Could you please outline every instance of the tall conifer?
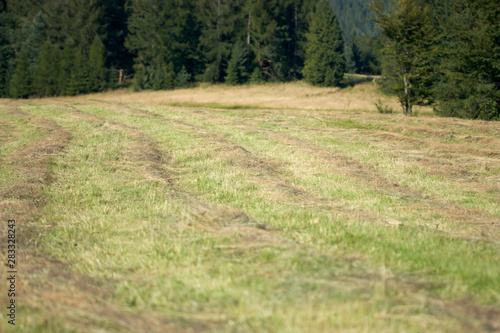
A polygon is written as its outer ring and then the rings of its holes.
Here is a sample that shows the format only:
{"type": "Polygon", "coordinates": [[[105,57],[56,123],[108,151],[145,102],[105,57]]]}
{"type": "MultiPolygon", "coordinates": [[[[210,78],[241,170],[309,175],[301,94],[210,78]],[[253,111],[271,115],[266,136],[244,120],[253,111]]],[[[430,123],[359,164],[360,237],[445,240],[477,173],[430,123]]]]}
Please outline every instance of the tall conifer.
{"type": "Polygon", "coordinates": [[[53,48],[51,43],[48,41],[45,42],[39,55],[35,63],[35,68],[33,76],[33,93],[39,96],[44,97],[51,95],[54,90],[54,77],[58,74],[54,72],[53,63],[57,63],[57,59],[52,59],[53,54],[52,50],[53,48]]]}
{"type": "Polygon", "coordinates": [[[105,65],[105,51],[104,46],[99,36],[96,36],[91,46],[89,56],[89,90],[93,92],[100,91],[105,87],[106,72],[105,65]]]}
{"type": "Polygon", "coordinates": [[[318,3],[312,16],[310,32],[308,36],[308,45],[305,64],[303,72],[305,80],[312,84],[323,86],[337,86],[343,77],[346,65],[344,55],[344,44],[342,31],[332,8],[326,0],[321,0],[318,3]]]}
{"type": "Polygon", "coordinates": [[[31,92],[31,77],[29,69],[29,61],[28,54],[24,51],[22,49],[18,58],[15,71],[10,82],[10,95],[14,98],[25,98],[29,96],[31,92]]]}

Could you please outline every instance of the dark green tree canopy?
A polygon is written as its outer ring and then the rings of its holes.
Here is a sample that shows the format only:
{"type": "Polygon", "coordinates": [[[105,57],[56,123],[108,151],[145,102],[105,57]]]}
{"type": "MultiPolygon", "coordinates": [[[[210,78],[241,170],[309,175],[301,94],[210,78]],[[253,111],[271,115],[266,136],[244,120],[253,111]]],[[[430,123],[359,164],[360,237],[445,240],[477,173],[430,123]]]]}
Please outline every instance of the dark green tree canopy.
{"type": "Polygon", "coordinates": [[[385,64],[385,71],[392,87],[398,96],[405,115],[411,116],[413,104],[425,104],[431,102],[433,75],[432,59],[435,47],[436,33],[432,20],[431,12],[429,6],[421,7],[412,0],[398,0],[395,6],[386,11],[383,1],[374,1],[373,8],[377,16],[374,20],[382,30],[388,41],[383,51],[387,58],[385,64]]]}
{"type": "Polygon", "coordinates": [[[319,1],[312,16],[310,32],[307,38],[309,42],[306,55],[306,59],[303,73],[306,80],[314,85],[327,86],[337,86],[343,77],[346,65],[344,55],[344,44],[342,31],[338,22],[335,14],[327,1],[319,1]]]}

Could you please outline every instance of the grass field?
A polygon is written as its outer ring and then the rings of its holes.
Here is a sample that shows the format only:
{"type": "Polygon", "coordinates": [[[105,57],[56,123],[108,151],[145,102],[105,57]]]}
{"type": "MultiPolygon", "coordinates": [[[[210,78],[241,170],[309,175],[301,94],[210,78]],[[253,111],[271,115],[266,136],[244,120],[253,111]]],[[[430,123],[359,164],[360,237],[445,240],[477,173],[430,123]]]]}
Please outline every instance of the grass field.
{"type": "Polygon", "coordinates": [[[500,332],[500,123],[435,117],[426,109],[421,109],[418,117],[406,118],[399,113],[378,114],[373,103],[379,100],[399,111],[393,98],[379,95],[370,82],[343,89],[313,88],[299,83],[248,87],[205,87],[167,92],[117,92],[76,97],[20,101],[0,100],[0,199],[2,266],[0,289],[1,332],[500,332]],[[17,220],[17,331],[6,323],[7,219],[17,220]]]}

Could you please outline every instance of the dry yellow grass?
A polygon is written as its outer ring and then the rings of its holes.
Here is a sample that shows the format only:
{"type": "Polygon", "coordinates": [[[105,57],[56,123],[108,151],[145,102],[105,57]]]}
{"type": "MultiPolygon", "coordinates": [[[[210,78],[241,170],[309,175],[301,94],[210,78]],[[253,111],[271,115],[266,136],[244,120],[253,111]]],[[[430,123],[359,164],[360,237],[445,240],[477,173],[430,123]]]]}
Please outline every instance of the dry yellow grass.
{"type": "MultiPolygon", "coordinates": [[[[196,88],[165,91],[145,91],[131,94],[129,90],[123,90],[115,91],[104,94],[86,95],[86,99],[97,99],[102,101],[127,103],[132,102],[162,105],[199,105],[237,107],[238,106],[268,108],[279,108],[313,110],[317,110],[376,111],[375,103],[380,99],[383,104],[392,107],[396,112],[400,112],[400,105],[395,97],[381,95],[374,83],[369,82],[356,85],[354,87],[340,88],[313,87],[303,82],[292,82],[249,86],[202,85],[196,88]]],[[[421,111],[430,111],[428,108],[421,111]]]]}

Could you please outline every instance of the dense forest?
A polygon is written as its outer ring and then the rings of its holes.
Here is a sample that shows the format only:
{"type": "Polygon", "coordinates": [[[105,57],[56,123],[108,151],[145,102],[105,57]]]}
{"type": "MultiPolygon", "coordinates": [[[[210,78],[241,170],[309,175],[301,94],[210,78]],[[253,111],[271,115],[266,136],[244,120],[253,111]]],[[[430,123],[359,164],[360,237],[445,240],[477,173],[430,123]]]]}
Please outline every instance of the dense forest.
{"type": "Polygon", "coordinates": [[[500,116],[500,62],[500,8],[496,0],[374,0],[329,0],[20,0],[0,0],[0,97],[23,98],[33,96],[71,95],[100,91],[133,80],[134,90],[150,89],[157,90],[188,86],[194,82],[237,84],[304,79],[312,84],[330,86],[339,84],[345,72],[368,74],[383,74],[382,84],[397,94],[406,114],[411,115],[411,105],[432,104],[440,115],[497,120],[500,116]]]}

